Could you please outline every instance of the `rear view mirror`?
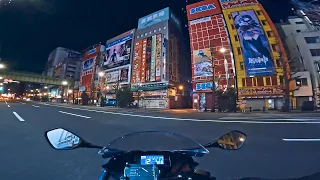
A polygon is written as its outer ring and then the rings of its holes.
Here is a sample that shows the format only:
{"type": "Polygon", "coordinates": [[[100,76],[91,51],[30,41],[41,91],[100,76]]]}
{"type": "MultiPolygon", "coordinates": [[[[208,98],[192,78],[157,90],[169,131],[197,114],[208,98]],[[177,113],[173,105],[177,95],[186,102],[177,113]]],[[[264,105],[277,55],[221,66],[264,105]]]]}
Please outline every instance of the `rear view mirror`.
{"type": "Polygon", "coordinates": [[[66,130],[61,128],[58,128],[45,132],[46,138],[51,146],[55,149],[62,150],[74,149],[80,146],[83,141],[81,138],[66,130]]]}
{"type": "Polygon", "coordinates": [[[237,150],[241,148],[244,143],[246,139],[246,135],[243,133],[239,131],[233,131],[231,132],[226,134],[221,137],[217,140],[217,144],[220,146],[218,147],[224,149],[229,150],[237,150]]]}

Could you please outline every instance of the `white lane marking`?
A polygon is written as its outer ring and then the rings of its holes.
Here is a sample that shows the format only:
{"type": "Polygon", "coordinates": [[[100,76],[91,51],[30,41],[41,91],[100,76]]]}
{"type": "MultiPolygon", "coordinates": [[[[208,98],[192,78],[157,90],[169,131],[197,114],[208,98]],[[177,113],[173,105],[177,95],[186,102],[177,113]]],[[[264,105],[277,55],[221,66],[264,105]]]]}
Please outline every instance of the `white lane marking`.
{"type": "Polygon", "coordinates": [[[89,119],[90,118],[92,117],[84,116],[80,115],[66,112],[62,111],[58,111],[61,113],[71,115],[80,117],[89,119]]]}
{"type": "Polygon", "coordinates": [[[185,121],[202,122],[206,122],[225,123],[236,123],[255,124],[320,124],[320,120],[316,122],[312,121],[282,121],[280,122],[272,121],[272,119],[258,119],[261,120],[268,120],[266,121],[254,121],[250,120],[242,121],[236,121],[218,120],[214,120],[194,119],[189,119],[175,118],[167,117],[153,116],[141,115],[135,114],[121,113],[104,111],[94,110],[88,109],[76,108],[65,106],[60,106],[56,105],[46,104],[48,106],[59,107],[68,109],[72,109],[84,111],[96,112],[100,113],[109,114],[126,116],[137,117],[147,118],[154,119],[163,119],[168,120],[185,121]]]}
{"type": "Polygon", "coordinates": [[[294,142],[320,142],[320,139],[282,139],[283,141],[294,142]]]}
{"type": "Polygon", "coordinates": [[[27,104],[25,103],[20,103],[23,104],[27,104]]]}
{"type": "Polygon", "coordinates": [[[10,109],[10,105],[6,105],[9,107],[10,109]]]}
{"type": "Polygon", "coordinates": [[[13,112],[13,113],[19,121],[23,122],[26,121],[15,112],[13,112]]]}
{"type": "Polygon", "coordinates": [[[31,105],[34,107],[39,108],[41,106],[31,105]]]}

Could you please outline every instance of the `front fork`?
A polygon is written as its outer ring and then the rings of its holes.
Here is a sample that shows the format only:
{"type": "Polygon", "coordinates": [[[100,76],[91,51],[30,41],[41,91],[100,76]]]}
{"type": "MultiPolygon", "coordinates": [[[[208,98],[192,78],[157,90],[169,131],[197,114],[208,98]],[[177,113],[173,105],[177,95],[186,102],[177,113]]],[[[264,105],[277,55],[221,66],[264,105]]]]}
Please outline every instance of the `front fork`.
{"type": "Polygon", "coordinates": [[[103,169],[101,174],[99,180],[107,180],[109,175],[108,174],[107,170],[105,169],[103,169]]]}

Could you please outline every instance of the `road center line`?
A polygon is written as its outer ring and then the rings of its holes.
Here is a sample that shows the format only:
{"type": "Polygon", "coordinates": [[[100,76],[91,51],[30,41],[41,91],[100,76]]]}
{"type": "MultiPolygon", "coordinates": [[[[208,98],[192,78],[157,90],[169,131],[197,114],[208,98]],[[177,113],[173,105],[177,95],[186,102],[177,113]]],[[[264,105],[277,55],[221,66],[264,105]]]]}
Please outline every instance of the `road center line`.
{"type": "Polygon", "coordinates": [[[320,139],[282,139],[283,141],[292,142],[320,142],[320,139]]]}
{"type": "Polygon", "coordinates": [[[84,116],[80,115],[66,112],[62,111],[58,111],[61,113],[70,115],[75,116],[76,116],[89,119],[90,118],[92,117],[84,116]]]}
{"type": "Polygon", "coordinates": [[[10,105],[7,104],[7,105],[10,109],[10,105]]]}
{"type": "Polygon", "coordinates": [[[25,103],[20,103],[23,104],[27,104],[25,103]]]}
{"type": "Polygon", "coordinates": [[[39,108],[41,106],[31,105],[34,107],[39,108]]]}
{"type": "Polygon", "coordinates": [[[137,117],[155,119],[163,119],[168,120],[185,121],[202,122],[206,122],[225,123],[236,123],[255,124],[320,124],[320,121],[303,121],[303,118],[302,121],[272,121],[272,119],[267,119],[251,120],[247,120],[243,121],[235,120],[231,121],[225,120],[219,120],[215,119],[211,120],[203,119],[192,119],[176,118],[170,117],[152,116],[135,114],[123,113],[115,112],[111,112],[99,110],[85,109],[72,107],[57,105],[47,104],[43,104],[45,105],[54,107],[58,107],[62,108],[79,110],[84,111],[96,112],[100,113],[109,114],[126,116],[137,117]],[[263,120],[270,120],[268,121],[261,121],[263,120]]]}
{"type": "Polygon", "coordinates": [[[19,121],[24,122],[25,120],[15,112],[13,112],[13,113],[19,121]]]}

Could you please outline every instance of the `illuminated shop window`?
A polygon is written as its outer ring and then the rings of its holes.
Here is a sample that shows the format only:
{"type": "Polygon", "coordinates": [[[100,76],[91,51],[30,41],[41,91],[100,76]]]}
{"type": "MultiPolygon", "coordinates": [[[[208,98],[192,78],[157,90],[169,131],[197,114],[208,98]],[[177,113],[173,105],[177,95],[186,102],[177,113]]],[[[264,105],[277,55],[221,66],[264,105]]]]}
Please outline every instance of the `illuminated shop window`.
{"type": "Polygon", "coordinates": [[[242,78],[242,86],[245,87],[246,87],[246,82],[245,78],[242,78]]]}

